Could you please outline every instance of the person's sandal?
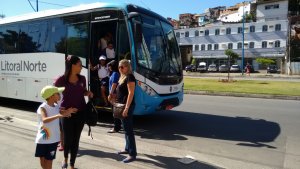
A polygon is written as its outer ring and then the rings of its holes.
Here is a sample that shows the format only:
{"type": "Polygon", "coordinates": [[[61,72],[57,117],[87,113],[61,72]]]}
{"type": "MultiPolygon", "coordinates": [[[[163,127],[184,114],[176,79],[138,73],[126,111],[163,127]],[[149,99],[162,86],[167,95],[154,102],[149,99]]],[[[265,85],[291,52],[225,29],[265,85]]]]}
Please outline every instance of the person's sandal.
{"type": "Polygon", "coordinates": [[[129,156],[121,161],[124,163],[128,163],[132,162],[136,160],[136,157],[132,156],[129,156]]]}
{"type": "Polygon", "coordinates": [[[68,164],[66,163],[62,163],[62,167],[61,165],[62,169],[67,169],[68,168],[68,164]]]}
{"type": "Polygon", "coordinates": [[[122,150],[123,151],[119,151],[116,153],[120,155],[123,154],[129,154],[129,152],[128,151],[122,150]]]}
{"type": "Polygon", "coordinates": [[[119,132],[114,129],[110,129],[112,130],[107,131],[107,133],[117,133],[119,132]]]}

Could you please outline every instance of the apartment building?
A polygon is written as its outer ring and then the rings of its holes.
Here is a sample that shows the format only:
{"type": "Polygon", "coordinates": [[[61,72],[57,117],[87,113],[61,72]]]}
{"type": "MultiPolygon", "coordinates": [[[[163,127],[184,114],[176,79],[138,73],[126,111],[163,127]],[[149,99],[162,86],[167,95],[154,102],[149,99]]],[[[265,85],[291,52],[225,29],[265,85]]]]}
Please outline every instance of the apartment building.
{"type": "MultiPolygon", "coordinates": [[[[270,58],[276,60],[278,68],[279,67],[285,68],[285,63],[287,46],[288,28],[287,12],[288,10],[287,5],[287,0],[257,0],[257,4],[255,6],[258,17],[257,22],[244,23],[244,65],[248,63],[252,64],[256,70],[260,69],[262,65],[260,65],[256,62],[256,58],[270,58]],[[268,8],[274,8],[276,15],[271,15],[268,8]],[[276,12],[277,8],[281,12],[276,12]]],[[[227,57],[224,53],[226,49],[231,49],[240,55],[240,58],[235,62],[240,65],[242,65],[243,42],[243,22],[234,23],[218,22],[216,23],[209,24],[202,27],[181,29],[175,30],[177,39],[180,46],[185,48],[188,47],[192,52],[192,56],[197,59],[198,62],[206,62],[208,65],[213,63],[218,65],[227,64],[227,57]]],[[[188,60],[187,63],[192,59],[183,58],[183,60],[188,60]]],[[[246,7],[249,7],[248,3],[246,7]]]]}

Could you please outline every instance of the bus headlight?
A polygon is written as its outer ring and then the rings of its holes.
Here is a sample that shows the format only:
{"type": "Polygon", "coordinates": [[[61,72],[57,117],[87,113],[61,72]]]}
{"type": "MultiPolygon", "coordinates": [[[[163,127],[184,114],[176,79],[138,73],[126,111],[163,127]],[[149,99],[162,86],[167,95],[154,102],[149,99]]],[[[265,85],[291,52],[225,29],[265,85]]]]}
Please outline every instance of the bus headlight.
{"type": "Polygon", "coordinates": [[[146,94],[152,96],[156,96],[157,94],[154,89],[151,88],[151,87],[144,83],[140,81],[138,81],[138,84],[146,94]]]}

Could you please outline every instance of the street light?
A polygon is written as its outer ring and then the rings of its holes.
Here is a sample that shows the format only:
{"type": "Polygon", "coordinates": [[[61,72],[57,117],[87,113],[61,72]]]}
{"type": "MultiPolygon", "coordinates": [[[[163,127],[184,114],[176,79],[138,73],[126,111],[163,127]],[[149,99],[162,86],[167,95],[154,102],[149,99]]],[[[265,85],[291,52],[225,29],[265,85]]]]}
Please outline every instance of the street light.
{"type": "Polygon", "coordinates": [[[241,20],[243,20],[242,35],[242,75],[244,75],[244,37],[245,23],[245,15],[244,11],[245,5],[245,0],[243,3],[243,19],[241,20]]]}

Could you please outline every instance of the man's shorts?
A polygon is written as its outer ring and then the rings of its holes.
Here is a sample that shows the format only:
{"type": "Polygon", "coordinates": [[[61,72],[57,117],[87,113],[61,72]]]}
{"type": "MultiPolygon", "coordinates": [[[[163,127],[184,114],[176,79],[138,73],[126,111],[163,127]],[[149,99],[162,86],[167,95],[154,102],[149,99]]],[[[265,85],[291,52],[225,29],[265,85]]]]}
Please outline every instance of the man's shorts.
{"type": "Polygon", "coordinates": [[[58,144],[58,141],[57,143],[45,144],[37,144],[36,148],[35,157],[43,157],[47,160],[54,160],[56,156],[56,152],[58,144]]]}

